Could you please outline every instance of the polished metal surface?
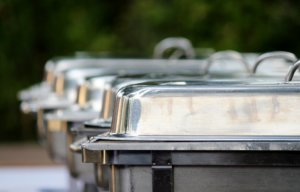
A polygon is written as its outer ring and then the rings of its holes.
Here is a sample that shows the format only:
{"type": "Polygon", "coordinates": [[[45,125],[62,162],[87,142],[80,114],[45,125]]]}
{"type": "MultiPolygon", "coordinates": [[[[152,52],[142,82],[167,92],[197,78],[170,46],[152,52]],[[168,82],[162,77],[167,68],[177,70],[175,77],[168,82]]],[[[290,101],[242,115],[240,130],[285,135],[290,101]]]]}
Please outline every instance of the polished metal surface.
{"type": "Polygon", "coordinates": [[[300,89],[298,83],[290,84],[278,82],[272,82],[268,83],[256,82],[251,81],[246,82],[232,81],[218,81],[160,82],[155,85],[150,83],[128,86],[119,91],[116,99],[111,132],[111,136],[115,135],[124,136],[155,136],[174,135],[183,136],[206,135],[224,135],[245,136],[268,135],[274,136],[289,135],[295,136],[300,134],[298,127],[300,121],[298,117],[298,109],[297,104],[300,100],[299,93],[300,89]]]}
{"type": "Polygon", "coordinates": [[[102,107],[103,109],[102,102],[103,98],[104,100],[104,92],[107,86],[117,78],[117,76],[113,75],[109,76],[104,76],[87,78],[79,87],[77,91],[77,97],[76,102],[79,107],[83,109],[89,109],[97,111],[101,111],[102,107]]]}

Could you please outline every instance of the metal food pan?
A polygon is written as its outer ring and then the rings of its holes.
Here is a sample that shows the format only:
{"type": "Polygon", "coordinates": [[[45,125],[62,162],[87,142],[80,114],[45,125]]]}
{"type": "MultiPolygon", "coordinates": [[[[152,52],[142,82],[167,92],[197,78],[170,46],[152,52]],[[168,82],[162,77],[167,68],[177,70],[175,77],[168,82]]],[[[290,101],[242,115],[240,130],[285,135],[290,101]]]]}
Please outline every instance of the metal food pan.
{"type": "Polygon", "coordinates": [[[132,140],[120,137],[112,140],[106,134],[101,137],[96,137],[87,142],[82,145],[82,149],[83,161],[87,163],[94,163],[98,166],[107,167],[109,171],[104,173],[109,174],[109,187],[110,191],[119,192],[149,191],[162,192],[174,191],[178,192],[185,191],[208,191],[206,192],[218,191],[294,191],[299,188],[299,182],[296,180],[300,173],[300,157],[299,153],[300,147],[300,137],[292,139],[287,137],[279,140],[244,140],[239,137],[239,140],[231,139],[224,140],[215,138],[208,140],[190,141],[186,140],[180,141],[158,141],[132,140]]]}

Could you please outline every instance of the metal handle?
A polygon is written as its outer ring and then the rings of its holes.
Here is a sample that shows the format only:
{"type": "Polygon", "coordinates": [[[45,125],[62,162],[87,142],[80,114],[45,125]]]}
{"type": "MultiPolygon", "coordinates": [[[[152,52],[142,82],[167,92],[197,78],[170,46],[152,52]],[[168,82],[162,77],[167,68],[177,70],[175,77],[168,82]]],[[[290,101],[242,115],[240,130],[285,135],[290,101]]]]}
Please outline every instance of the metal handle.
{"type": "Polygon", "coordinates": [[[285,61],[295,63],[297,61],[297,57],[292,53],[283,51],[275,51],[273,52],[268,52],[263,54],[258,57],[253,67],[252,72],[254,74],[256,72],[259,65],[261,63],[266,60],[271,59],[277,58],[287,60],[285,61]]]}
{"type": "Polygon", "coordinates": [[[168,50],[172,48],[174,48],[176,49],[174,53],[168,58],[173,59],[178,59],[182,56],[185,56],[190,59],[195,57],[195,52],[193,47],[191,43],[188,39],[181,37],[172,37],[161,40],[156,46],[155,45],[153,57],[156,58],[163,58],[164,53],[168,50]]]}
{"type": "Polygon", "coordinates": [[[85,137],[82,138],[72,143],[69,147],[70,148],[72,152],[79,153],[81,153],[81,144],[82,144],[88,141],[89,140],[85,137]]]}
{"type": "Polygon", "coordinates": [[[236,51],[230,50],[226,50],[228,51],[220,51],[213,54],[207,59],[207,64],[204,70],[205,74],[207,74],[210,68],[215,61],[225,59],[237,60],[244,64],[245,68],[247,72],[250,72],[249,64],[248,63],[240,53],[236,51]]]}
{"type": "Polygon", "coordinates": [[[293,65],[291,66],[288,73],[285,78],[286,83],[287,82],[292,81],[292,80],[294,76],[294,74],[299,67],[300,65],[300,60],[298,61],[293,65]]]}

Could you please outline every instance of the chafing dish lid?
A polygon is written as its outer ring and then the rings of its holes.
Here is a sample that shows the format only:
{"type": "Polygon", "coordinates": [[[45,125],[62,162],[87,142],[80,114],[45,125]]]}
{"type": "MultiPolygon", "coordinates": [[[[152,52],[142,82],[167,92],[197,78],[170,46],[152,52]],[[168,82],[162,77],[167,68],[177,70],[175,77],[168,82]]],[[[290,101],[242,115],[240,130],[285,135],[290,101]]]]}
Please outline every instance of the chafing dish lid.
{"type": "Polygon", "coordinates": [[[267,83],[248,81],[250,82],[232,81],[191,81],[155,82],[132,85],[123,88],[118,92],[116,101],[112,126],[109,136],[114,137],[126,136],[133,137],[148,137],[159,136],[159,137],[203,136],[291,136],[300,135],[300,119],[298,116],[300,110],[297,104],[300,103],[300,99],[299,95],[300,87],[298,83],[289,83],[273,82],[267,83]]]}

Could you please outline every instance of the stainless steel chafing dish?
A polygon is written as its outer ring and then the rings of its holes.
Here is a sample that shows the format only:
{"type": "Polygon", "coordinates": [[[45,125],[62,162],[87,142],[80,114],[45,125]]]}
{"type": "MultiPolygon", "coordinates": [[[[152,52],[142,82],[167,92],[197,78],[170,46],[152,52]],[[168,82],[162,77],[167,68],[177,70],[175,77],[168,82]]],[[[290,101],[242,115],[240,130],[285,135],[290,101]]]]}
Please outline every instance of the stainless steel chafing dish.
{"type": "Polygon", "coordinates": [[[112,127],[109,133],[96,136],[82,145],[83,162],[96,163],[96,167],[109,167],[110,191],[204,191],[296,191],[300,186],[297,178],[300,174],[300,158],[299,154],[300,146],[299,111],[297,105],[300,100],[300,86],[299,81],[290,82],[294,73],[299,66],[299,61],[290,70],[285,81],[275,81],[265,82],[250,80],[229,80],[221,82],[217,80],[197,81],[166,81],[142,83],[125,87],[119,90],[115,104],[112,127]]]}

